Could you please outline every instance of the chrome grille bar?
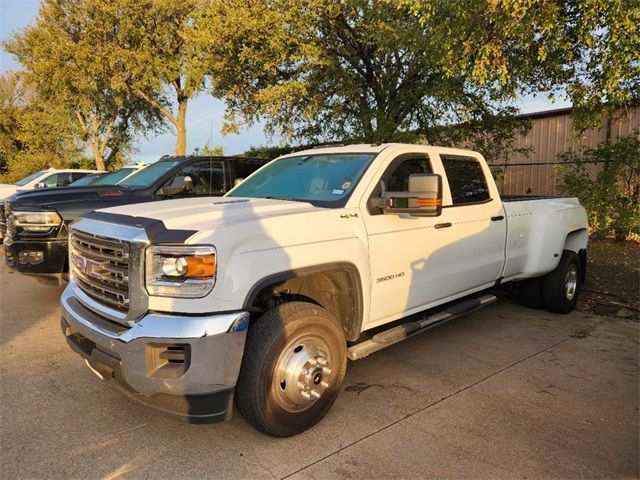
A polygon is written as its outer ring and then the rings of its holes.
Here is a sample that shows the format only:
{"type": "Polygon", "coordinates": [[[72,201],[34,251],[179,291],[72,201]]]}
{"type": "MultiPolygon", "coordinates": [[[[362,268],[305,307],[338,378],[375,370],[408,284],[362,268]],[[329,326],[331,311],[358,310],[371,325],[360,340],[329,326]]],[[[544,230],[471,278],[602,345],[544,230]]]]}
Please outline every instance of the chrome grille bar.
{"type": "Polygon", "coordinates": [[[100,236],[77,230],[72,230],[70,241],[70,259],[73,275],[80,289],[89,296],[103,304],[121,311],[127,311],[130,303],[129,292],[129,271],[130,249],[127,241],[100,236]]]}

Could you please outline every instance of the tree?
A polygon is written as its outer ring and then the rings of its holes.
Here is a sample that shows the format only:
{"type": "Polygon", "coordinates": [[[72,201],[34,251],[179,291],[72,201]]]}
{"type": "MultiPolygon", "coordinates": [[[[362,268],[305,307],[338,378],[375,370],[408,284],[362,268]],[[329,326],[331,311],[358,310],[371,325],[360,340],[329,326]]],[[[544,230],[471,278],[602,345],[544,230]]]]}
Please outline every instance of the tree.
{"type": "Polygon", "coordinates": [[[472,123],[507,112],[504,102],[510,98],[498,83],[477,85],[467,81],[466,75],[444,75],[439,43],[433,37],[433,24],[428,18],[388,3],[360,0],[337,2],[326,0],[274,0],[270,2],[233,0],[212,0],[211,5],[198,19],[192,33],[201,50],[209,52],[208,67],[214,94],[227,101],[227,130],[232,130],[242,123],[253,123],[265,117],[267,130],[300,140],[314,142],[330,139],[372,142],[429,140],[437,127],[446,124],[472,123]]]}
{"type": "Polygon", "coordinates": [[[217,145],[213,147],[211,146],[208,140],[203,147],[194,149],[194,155],[201,156],[224,156],[224,149],[221,145],[217,145]]]}
{"type": "Polygon", "coordinates": [[[95,8],[112,18],[117,32],[110,40],[109,47],[118,66],[114,80],[121,88],[125,88],[142,100],[175,127],[177,135],[175,150],[175,155],[185,155],[187,150],[187,139],[186,118],[188,102],[205,87],[205,74],[202,61],[202,55],[197,46],[191,41],[195,18],[204,4],[205,0],[182,0],[178,2],[147,0],[116,0],[109,2],[97,1],[95,8]]]}
{"type": "Polygon", "coordinates": [[[25,78],[45,101],[61,105],[74,112],[76,120],[82,131],[83,138],[91,149],[97,168],[103,170],[118,157],[120,153],[130,145],[135,132],[145,131],[160,127],[159,118],[154,110],[113,80],[118,74],[120,66],[114,52],[110,48],[118,32],[118,17],[100,6],[104,3],[98,0],[43,0],[38,16],[33,24],[4,44],[5,49],[13,54],[25,69],[25,78]]]}
{"type": "Polygon", "coordinates": [[[35,171],[45,168],[81,165],[85,162],[82,145],[79,139],[79,127],[75,120],[74,112],[55,102],[49,103],[39,96],[37,91],[24,82],[19,72],[7,72],[0,76],[0,181],[11,183],[35,171]]]}
{"type": "Polygon", "coordinates": [[[574,115],[578,129],[595,126],[601,119],[640,101],[640,2],[635,0],[438,0],[427,2],[416,0],[393,0],[401,8],[407,8],[423,23],[431,23],[441,48],[444,70],[449,77],[457,78],[461,73],[477,84],[498,83],[511,92],[519,93],[564,91],[574,107],[574,115]]]}
{"type": "Polygon", "coordinates": [[[612,235],[618,240],[624,240],[632,234],[640,235],[640,132],[636,131],[629,135],[618,139],[616,143],[603,142],[593,149],[587,149],[581,152],[569,152],[561,155],[560,160],[565,163],[559,168],[559,173],[562,177],[561,187],[564,192],[578,197],[587,210],[589,218],[589,225],[592,233],[604,237],[612,235]]]}

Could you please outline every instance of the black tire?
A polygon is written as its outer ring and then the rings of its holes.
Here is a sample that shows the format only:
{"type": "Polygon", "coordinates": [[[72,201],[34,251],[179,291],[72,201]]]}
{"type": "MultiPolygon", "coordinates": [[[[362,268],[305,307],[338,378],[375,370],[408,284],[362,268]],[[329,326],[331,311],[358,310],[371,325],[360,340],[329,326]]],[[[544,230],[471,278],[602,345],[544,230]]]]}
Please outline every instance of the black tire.
{"type": "Polygon", "coordinates": [[[536,309],[541,309],[545,307],[542,288],[542,278],[538,277],[539,278],[532,278],[521,282],[520,287],[520,300],[523,305],[529,308],[536,309]]]}
{"type": "Polygon", "coordinates": [[[291,302],[279,305],[263,314],[248,331],[240,373],[235,392],[236,405],[245,420],[258,430],[271,436],[286,437],[300,433],[317,423],[330,409],[338,394],[345,376],[347,356],[346,343],[342,330],[326,310],[314,304],[303,302],[291,302]]]}
{"type": "Polygon", "coordinates": [[[551,312],[565,314],[573,310],[576,304],[580,290],[581,269],[581,265],[577,254],[571,251],[565,250],[556,269],[551,272],[544,277],[542,288],[544,302],[547,309],[551,312]]]}

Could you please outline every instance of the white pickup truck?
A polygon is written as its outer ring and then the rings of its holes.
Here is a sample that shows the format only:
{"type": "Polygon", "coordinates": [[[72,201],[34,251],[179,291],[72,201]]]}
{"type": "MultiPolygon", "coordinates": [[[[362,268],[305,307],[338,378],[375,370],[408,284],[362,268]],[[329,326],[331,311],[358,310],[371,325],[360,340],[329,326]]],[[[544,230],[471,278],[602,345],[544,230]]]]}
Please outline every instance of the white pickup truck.
{"type": "Polygon", "coordinates": [[[294,435],[312,426],[328,411],[341,389],[347,363],[496,300],[491,289],[504,282],[519,282],[526,304],[565,314],[573,308],[586,270],[587,216],[576,198],[501,198],[482,155],[468,150],[398,144],[329,147],[293,153],[265,165],[222,198],[196,198],[131,205],[98,211],[74,223],[70,235],[71,280],[62,296],[62,329],[70,345],[97,375],[124,388],[135,399],[195,422],[213,422],[230,417],[233,400],[247,421],[262,432],[276,436],[294,435]]]}

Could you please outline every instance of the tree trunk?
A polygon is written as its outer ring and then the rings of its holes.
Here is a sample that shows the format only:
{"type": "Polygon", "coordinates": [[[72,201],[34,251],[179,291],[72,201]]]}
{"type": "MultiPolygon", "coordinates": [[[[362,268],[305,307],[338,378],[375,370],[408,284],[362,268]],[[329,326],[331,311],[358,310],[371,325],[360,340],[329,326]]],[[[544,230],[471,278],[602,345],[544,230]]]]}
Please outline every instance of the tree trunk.
{"type": "Polygon", "coordinates": [[[175,125],[177,130],[177,137],[175,151],[176,156],[182,156],[186,155],[186,151],[187,147],[186,142],[186,116],[187,106],[188,100],[184,99],[185,100],[179,100],[178,112],[175,125]]]}
{"type": "Polygon", "coordinates": [[[94,117],[91,123],[92,131],[90,131],[88,123],[80,110],[76,110],[76,115],[83,131],[90,135],[89,142],[97,169],[100,170],[106,170],[105,166],[104,153],[99,144],[99,123],[94,117]]]}
{"type": "Polygon", "coordinates": [[[97,141],[90,141],[91,148],[96,166],[96,169],[99,170],[106,171],[104,156],[101,152],[97,141]]]}

